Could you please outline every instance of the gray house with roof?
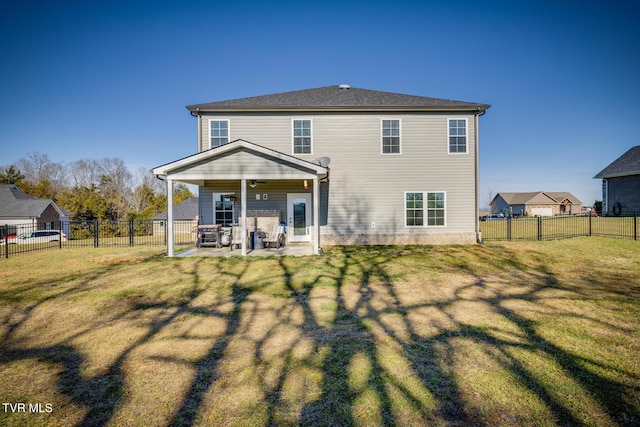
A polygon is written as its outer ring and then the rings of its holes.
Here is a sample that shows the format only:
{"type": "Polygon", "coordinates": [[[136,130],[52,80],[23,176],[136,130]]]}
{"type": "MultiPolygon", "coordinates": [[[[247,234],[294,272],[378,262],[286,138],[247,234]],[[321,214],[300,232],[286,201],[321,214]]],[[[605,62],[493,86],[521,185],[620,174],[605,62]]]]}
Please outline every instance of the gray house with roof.
{"type": "Polygon", "coordinates": [[[612,215],[631,214],[634,212],[640,212],[640,146],[634,146],[606,167],[593,178],[598,179],[602,179],[603,209],[603,215],[612,215]]]}
{"type": "Polygon", "coordinates": [[[2,184],[0,187],[0,225],[9,227],[9,234],[18,234],[24,231],[31,231],[39,229],[58,229],[60,222],[62,222],[63,231],[69,235],[69,221],[71,214],[59,208],[53,200],[37,198],[29,195],[23,192],[14,184],[2,184]]]}
{"type": "MultiPolygon", "coordinates": [[[[174,206],[173,207],[173,221],[183,221],[181,222],[191,221],[193,226],[197,226],[199,213],[199,201],[198,197],[192,197],[174,206]]],[[[166,227],[168,216],[168,210],[155,215],[152,219],[153,223],[153,235],[163,235],[166,231],[166,227]]]]}
{"type": "Polygon", "coordinates": [[[576,197],[568,192],[539,192],[528,192],[514,193],[504,192],[498,193],[490,203],[492,213],[497,214],[503,214],[506,216],[540,216],[573,215],[582,213],[582,202],[576,197]]]}
{"type": "MultiPolygon", "coordinates": [[[[415,244],[476,242],[479,238],[478,215],[478,121],[490,105],[362,89],[341,85],[186,106],[197,122],[196,154],[154,168],[152,172],[167,182],[170,189],[176,181],[199,186],[199,215],[201,224],[237,223],[246,232],[252,231],[252,217],[266,211],[287,225],[287,242],[312,245],[316,254],[321,246],[351,244],[415,244]]],[[[168,192],[168,205],[172,206],[172,193],[168,192]]],[[[168,225],[172,224],[172,212],[169,208],[168,225]]],[[[167,254],[173,255],[170,241],[167,254]]]]}

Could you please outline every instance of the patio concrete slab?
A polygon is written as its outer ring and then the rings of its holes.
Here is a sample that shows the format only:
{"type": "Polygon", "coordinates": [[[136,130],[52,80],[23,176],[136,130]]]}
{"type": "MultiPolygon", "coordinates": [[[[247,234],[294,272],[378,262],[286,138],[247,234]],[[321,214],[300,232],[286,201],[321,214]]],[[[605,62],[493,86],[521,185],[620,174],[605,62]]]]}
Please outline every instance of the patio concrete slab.
{"type": "MultiPolygon", "coordinates": [[[[290,244],[280,248],[269,248],[252,250],[248,250],[247,256],[257,256],[261,257],[276,256],[304,256],[313,255],[313,247],[310,245],[292,245],[290,244]]],[[[216,248],[205,247],[201,248],[191,248],[175,254],[176,257],[187,257],[191,256],[204,257],[218,257],[241,256],[241,249],[236,249],[232,250],[228,247],[216,248]]]]}

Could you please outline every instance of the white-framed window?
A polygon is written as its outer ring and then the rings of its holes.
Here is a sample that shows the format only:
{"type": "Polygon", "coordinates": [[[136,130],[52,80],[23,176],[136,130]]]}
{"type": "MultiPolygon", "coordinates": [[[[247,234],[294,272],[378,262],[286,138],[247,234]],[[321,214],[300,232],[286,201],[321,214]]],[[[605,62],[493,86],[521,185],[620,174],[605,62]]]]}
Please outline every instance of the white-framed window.
{"type": "Polygon", "coordinates": [[[446,193],[442,191],[429,192],[421,191],[408,191],[404,193],[405,197],[405,227],[442,227],[446,226],[446,193]]]}
{"type": "Polygon", "coordinates": [[[468,153],[467,132],[467,118],[463,119],[448,119],[448,153],[468,153]]]}
{"type": "Polygon", "coordinates": [[[229,142],[229,120],[213,120],[209,120],[210,138],[210,148],[214,148],[225,144],[229,142]]]}
{"type": "Polygon", "coordinates": [[[312,143],[312,121],[308,119],[296,119],[292,121],[292,132],[293,136],[292,149],[293,154],[313,154],[312,143]]]}
{"type": "Polygon", "coordinates": [[[401,121],[398,119],[381,119],[381,154],[401,154],[401,121]]]}
{"type": "Polygon", "coordinates": [[[213,194],[214,206],[214,223],[219,224],[223,226],[230,226],[235,223],[234,212],[234,205],[232,199],[232,195],[228,194],[213,194]]]}

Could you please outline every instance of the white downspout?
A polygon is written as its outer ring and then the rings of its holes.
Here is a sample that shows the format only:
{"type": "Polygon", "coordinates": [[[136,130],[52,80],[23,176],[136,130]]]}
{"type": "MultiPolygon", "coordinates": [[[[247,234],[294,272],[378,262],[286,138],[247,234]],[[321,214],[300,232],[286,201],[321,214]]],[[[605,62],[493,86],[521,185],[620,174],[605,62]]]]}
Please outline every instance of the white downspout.
{"type": "Polygon", "coordinates": [[[200,113],[198,111],[197,118],[197,137],[198,143],[197,141],[198,146],[197,148],[198,152],[204,151],[203,146],[202,140],[201,136],[202,136],[201,122],[202,122],[200,113]]]}
{"type": "Polygon", "coordinates": [[[313,180],[313,212],[314,234],[314,246],[313,253],[318,256],[320,247],[320,241],[319,206],[319,181],[316,175],[313,180]]]}
{"type": "Polygon", "coordinates": [[[174,257],[174,238],[173,215],[173,179],[167,179],[167,203],[168,207],[167,214],[167,257],[174,257]]]}
{"type": "Polygon", "coordinates": [[[247,240],[245,237],[247,234],[247,182],[245,178],[241,178],[241,236],[243,236],[241,249],[242,251],[242,256],[247,256],[247,240]]]}
{"type": "Polygon", "coordinates": [[[479,136],[478,128],[479,120],[479,115],[477,112],[474,116],[474,138],[475,174],[475,226],[476,242],[480,243],[482,242],[482,238],[480,230],[479,217],[479,136]]]}

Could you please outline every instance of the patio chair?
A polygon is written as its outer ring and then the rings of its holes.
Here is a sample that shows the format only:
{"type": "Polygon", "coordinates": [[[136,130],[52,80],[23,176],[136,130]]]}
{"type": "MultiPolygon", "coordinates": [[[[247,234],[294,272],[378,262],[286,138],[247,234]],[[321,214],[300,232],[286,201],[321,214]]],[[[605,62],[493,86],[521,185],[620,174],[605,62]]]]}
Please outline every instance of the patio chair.
{"type": "MultiPolygon", "coordinates": [[[[241,235],[242,233],[242,227],[238,225],[234,225],[236,226],[232,226],[231,237],[230,249],[233,250],[235,245],[239,247],[241,247],[243,240],[241,235]]],[[[247,241],[247,248],[250,247],[248,229],[245,238],[246,243],[247,241]]]]}
{"type": "Polygon", "coordinates": [[[286,242],[286,238],[284,230],[284,226],[278,225],[274,225],[270,233],[264,239],[265,248],[272,244],[274,244],[276,248],[284,247],[286,242]]]}

